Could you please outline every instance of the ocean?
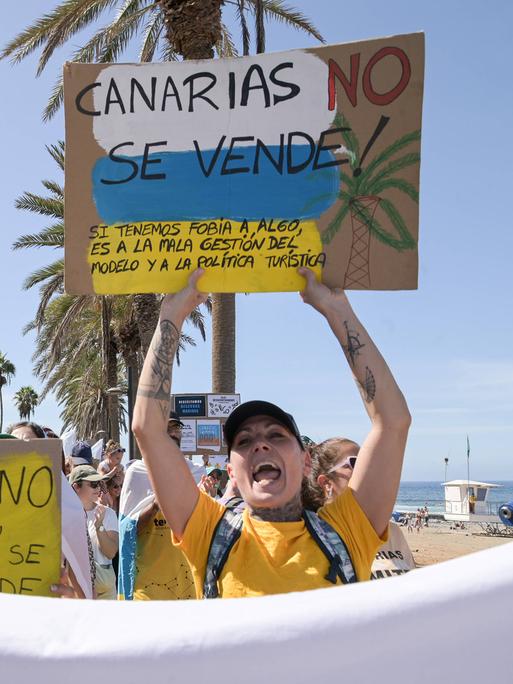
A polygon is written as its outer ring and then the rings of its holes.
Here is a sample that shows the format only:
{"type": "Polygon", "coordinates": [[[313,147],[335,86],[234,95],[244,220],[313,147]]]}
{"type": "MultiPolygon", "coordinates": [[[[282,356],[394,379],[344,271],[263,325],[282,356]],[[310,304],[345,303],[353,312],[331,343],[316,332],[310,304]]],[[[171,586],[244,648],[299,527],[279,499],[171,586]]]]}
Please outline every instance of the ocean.
{"type": "MultiPolygon", "coordinates": [[[[401,481],[398,496],[396,502],[395,510],[400,511],[413,511],[427,504],[429,510],[434,513],[444,513],[444,489],[441,485],[441,481],[401,481]]],[[[492,512],[496,514],[496,510],[502,504],[508,502],[513,501],[513,481],[487,481],[491,484],[496,484],[501,485],[501,488],[495,489],[491,489],[488,495],[487,502],[491,504],[492,512]]]]}

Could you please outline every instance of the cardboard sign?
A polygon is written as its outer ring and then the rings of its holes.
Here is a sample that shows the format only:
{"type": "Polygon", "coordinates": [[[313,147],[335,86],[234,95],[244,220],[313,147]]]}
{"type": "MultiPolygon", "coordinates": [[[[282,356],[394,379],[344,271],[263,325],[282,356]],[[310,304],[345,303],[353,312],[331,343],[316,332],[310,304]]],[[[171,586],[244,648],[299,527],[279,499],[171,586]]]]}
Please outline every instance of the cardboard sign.
{"type": "Polygon", "coordinates": [[[50,585],[59,582],[61,559],[61,526],[60,503],[61,477],[61,441],[54,439],[35,439],[30,441],[16,440],[0,440],[0,591],[6,593],[51,596],[50,585]]]}
{"type": "Polygon", "coordinates": [[[417,285],[418,199],[424,58],[424,34],[409,34],[349,44],[221,60],[136,64],[65,64],[64,71],[66,131],[65,284],[68,294],[170,292],[183,288],[193,270],[201,266],[206,272],[200,282],[201,290],[216,292],[284,291],[302,289],[305,280],[297,275],[298,266],[310,266],[327,285],[355,289],[415,289],[417,285]]]}

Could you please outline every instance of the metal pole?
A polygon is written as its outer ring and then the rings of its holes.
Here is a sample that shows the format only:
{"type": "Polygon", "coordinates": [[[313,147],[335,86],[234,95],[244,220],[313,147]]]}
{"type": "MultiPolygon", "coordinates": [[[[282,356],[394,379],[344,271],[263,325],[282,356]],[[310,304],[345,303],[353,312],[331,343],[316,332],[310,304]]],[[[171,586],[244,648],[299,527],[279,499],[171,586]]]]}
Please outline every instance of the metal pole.
{"type": "Polygon", "coordinates": [[[131,366],[128,366],[127,370],[128,388],[128,434],[129,456],[130,461],[135,457],[134,438],[132,430],[133,410],[134,406],[133,397],[133,370],[131,366]]]}
{"type": "Polygon", "coordinates": [[[467,494],[468,504],[469,516],[470,514],[470,467],[469,463],[470,459],[470,451],[469,438],[467,434],[467,494]]]}

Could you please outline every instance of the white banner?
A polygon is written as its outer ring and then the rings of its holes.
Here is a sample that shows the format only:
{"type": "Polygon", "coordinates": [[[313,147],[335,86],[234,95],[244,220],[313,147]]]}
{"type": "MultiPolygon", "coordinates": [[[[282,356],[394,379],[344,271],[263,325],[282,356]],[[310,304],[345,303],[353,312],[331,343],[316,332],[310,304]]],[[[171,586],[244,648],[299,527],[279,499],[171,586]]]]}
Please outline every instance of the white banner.
{"type": "Polygon", "coordinates": [[[87,684],[104,680],[107,672],[109,684],[130,684],[142,682],[226,684],[227,670],[238,673],[245,684],[321,683],[347,681],[356,684],[399,682],[469,684],[469,680],[507,684],[513,671],[513,651],[511,647],[510,616],[513,599],[513,544],[505,545],[392,578],[329,589],[250,599],[161,602],[124,602],[59,600],[0,594],[0,657],[3,681],[10,684],[32,684],[36,682],[87,684]],[[109,638],[98,638],[98,625],[109,625],[109,638]]]}

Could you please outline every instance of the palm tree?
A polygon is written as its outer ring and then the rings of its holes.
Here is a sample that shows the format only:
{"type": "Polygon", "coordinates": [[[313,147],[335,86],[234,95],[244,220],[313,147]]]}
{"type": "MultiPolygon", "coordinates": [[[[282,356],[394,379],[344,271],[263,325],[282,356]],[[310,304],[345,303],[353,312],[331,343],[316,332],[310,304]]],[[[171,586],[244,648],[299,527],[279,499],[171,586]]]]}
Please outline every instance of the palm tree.
{"type": "MultiPolygon", "coordinates": [[[[136,297],[85,296],[67,297],[63,295],[64,261],[60,258],[28,275],[22,286],[27,289],[40,285],[40,300],[35,317],[25,328],[24,333],[35,329],[37,336],[36,351],[33,357],[36,375],[45,382],[42,398],[52,389],[59,389],[63,401],[71,401],[72,394],[65,390],[67,383],[77,380],[70,366],[74,363],[83,368],[82,360],[88,350],[93,350],[101,357],[104,376],[102,401],[95,404],[97,410],[107,410],[110,429],[105,431],[114,439],[119,441],[119,429],[123,408],[120,404],[119,394],[106,390],[122,385],[118,360],[119,353],[131,369],[131,374],[136,382],[144,351],[141,344],[140,326],[136,325],[136,297]],[[59,302],[49,316],[49,306],[55,301],[59,302]],[[64,361],[62,371],[54,375],[53,370],[59,367],[64,361]]],[[[14,242],[13,249],[49,247],[54,250],[64,248],[64,194],[61,185],[53,180],[43,180],[42,184],[49,193],[46,197],[27,191],[15,201],[16,208],[51,218],[51,224],[37,233],[23,235],[14,242]]],[[[64,142],[46,148],[61,170],[64,169],[65,153],[64,142]]],[[[197,309],[188,319],[205,340],[204,315],[197,309]]],[[[89,406],[85,427],[97,422],[106,424],[107,417],[94,418],[94,410],[89,406]]],[[[185,334],[181,340],[181,349],[195,342],[185,334]]],[[[73,415],[66,404],[64,410],[66,417],[73,415]]],[[[77,422],[83,418],[77,415],[77,422]]],[[[88,434],[80,429],[82,435],[88,434]]]]}
{"type": "Polygon", "coordinates": [[[14,376],[16,372],[15,366],[12,364],[2,352],[0,352],[0,432],[2,432],[3,424],[3,404],[2,389],[4,385],[9,384],[11,380],[14,376]]]}
{"type": "Polygon", "coordinates": [[[30,420],[32,414],[39,402],[39,396],[31,386],[24,386],[19,389],[14,396],[14,402],[19,412],[20,420],[30,420]]]}
{"type": "MultiPolygon", "coordinates": [[[[81,30],[96,22],[103,11],[117,9],[115,16],[104,28],[100,29],[81,47],[71,55],[73,62],[116,62],[132,39],[140,33],[139,61],[151,62],[157,54],[164,61],[178,59],[205,59],[236,56],[237,52],[231,35],[222,19],[223,10],[226,5],[233,7],[240,26],[244,54],[249,54],[250,37],[247,19],[249,13],[254,16],[257,52],[263,52],[265,46],[264,19],[276,19],[323,41],[319,32],[302,13],[285,5],[284,0],[175,0],[64,0],[52,11],[40,18],[14,38],[0,53],[0,58],[11,57],[15,63],[21,61],[35,50],[41,48],[37,74],[43,71],[55,50],[66,43],[81,30]]],[[[232,393],[235,389],[235,294],[217,294],[212,299],[212,388],[214,392],[232,393]]],[[[143,351],[147,350],[158,316],[157,298],[153,295],[137,295],[135,302],[143,351]]],[[[63,85],[61,76],[56,83],[43,117],[48,120],[58,110],[63,100],[63,85]]]]}
{"type": "MultiPolygon", "coordinates": [[[[371,235],[397,251],[414,248],[416,243],[400,213],[391,200],[383,196],[385,190],[394,189],[410,197],[414,202],[418,203],[418,192],[412,184],[396,175],[399,171],[420,162],[420,154],[416,151],[397,156],[403,149],[420,142],[420,130],[413,131],[394,141],[378,154],[363,168],[366,151],[360,157],[360,145],[346,118],[340,113],[335,117],[334,125],[342,130],[342,135],[346,147],[349,152],[349,163],[352,173],[347,173],[340,167],[341,188],[338,195],[341,202],[337,212],[322,236],[323,243],[328,244],[341,228],[345,218],[350,213],[352,228],[352,243],[349,261],[345,276],[344,288],[370,288],[370,257],[371,235]],[[378,207],[382,210],[395,232],[391,232],[383,227],[376,217],[378,207]]],[[[383,116],[376,129],[375,137],[383,130],[389,120],[383,116]]]]}

